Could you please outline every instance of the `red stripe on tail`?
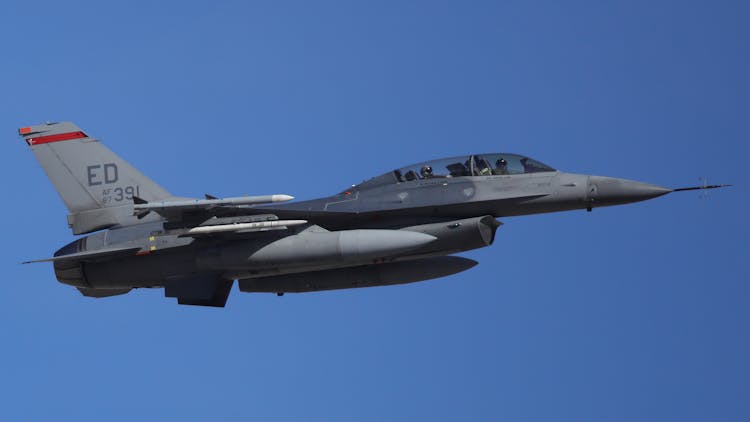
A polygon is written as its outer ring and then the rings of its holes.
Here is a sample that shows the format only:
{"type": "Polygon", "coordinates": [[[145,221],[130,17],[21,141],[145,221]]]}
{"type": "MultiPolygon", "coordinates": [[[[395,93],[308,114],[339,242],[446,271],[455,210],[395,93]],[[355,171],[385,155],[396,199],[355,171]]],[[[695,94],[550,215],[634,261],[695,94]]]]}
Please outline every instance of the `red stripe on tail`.
{"type": "Polygon", "coordinates": [[[55,142],[77,139],[88,137],[85,133],[81,131],[77,132],[73,132],[51,135],[44,136],[26,139],[29,145],[34,145],[55,142]]]}

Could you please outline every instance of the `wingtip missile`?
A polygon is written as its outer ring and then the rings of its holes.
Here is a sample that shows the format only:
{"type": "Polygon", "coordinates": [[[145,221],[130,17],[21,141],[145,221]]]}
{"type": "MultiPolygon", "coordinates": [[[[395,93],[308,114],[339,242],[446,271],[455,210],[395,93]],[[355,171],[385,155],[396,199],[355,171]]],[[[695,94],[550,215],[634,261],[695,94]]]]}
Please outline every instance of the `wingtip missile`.
{"type": "Polygon", "coordinates": [[[276,194],[271,196],[271,202],[284,202],[289,201],[294,199],[294,197],[290,195],[282,194],[276,194]]]}
{"type": "Polygon", "coordinates": [[[171,201],[148,202],[141,198],[137,197],[133,197],[133,215],[140,216],[144,216],[149,212],[153,211],[163,215],[166,212],[178,212],[195,211],[217,207],[235,207],[235,208],[287,201],[294,199],[294,196],[283,194],[273,194],[275,195],[252,196],[234,197],[219,199],[198,199],[171,201]]]}

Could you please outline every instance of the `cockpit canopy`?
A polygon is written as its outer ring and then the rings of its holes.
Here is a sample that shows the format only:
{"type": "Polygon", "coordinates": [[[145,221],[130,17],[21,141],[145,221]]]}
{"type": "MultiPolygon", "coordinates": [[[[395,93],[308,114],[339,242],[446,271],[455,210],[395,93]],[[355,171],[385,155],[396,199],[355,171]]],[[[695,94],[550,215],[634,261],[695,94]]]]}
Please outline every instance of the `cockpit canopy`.
{"type": "Polygon", "coordinates": [[[516,154],[500,153],[490,153],[446,158],[410,165],[371,179],[362,183],[357,187],[368,188],[388,184],[407,182],[436,178],[449,178],[475,176],[508,175],[545,172],[552,172],[556,170],[536,160],[516,154]]]}

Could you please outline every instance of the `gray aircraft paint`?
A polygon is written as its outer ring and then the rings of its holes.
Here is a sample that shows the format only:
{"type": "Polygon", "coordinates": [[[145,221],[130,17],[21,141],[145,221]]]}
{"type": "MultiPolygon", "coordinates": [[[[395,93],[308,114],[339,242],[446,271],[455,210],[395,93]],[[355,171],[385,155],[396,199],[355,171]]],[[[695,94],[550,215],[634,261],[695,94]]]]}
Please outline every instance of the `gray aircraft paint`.
{"type": "MultiPolygon", "coordinates": [[[[491,245],[500,224],[495,218],[625,204],[654,198],[674,191],[659,186],[617,178],[563,173],[526,157],[501,153],[467,155],[411,165],[373,178],[331,197],[280,204],[292,198],[286,194],[220,199],[206,195],[206,199],[175,197],[70,122],[30,126],[19,130],[69,209],[68,222],[74,234],[92,233],[59,249],[53,258],[29,262],[52,261],[58,281],[77,287],[84,296],[99,298],[128,293],[133,288],[164,288],[166,297],[175,297],[180,304],[224,307],[234,280],[238,280],[242,292],[300,292],[409,283],[451,275],[472,268],[476,262],[450,255],[491,245]]],[[[722,187],[717,185],[676,189],[683,190],[722,187]]]]}
{"type": "Polygon", "coordinates": [[[132,224],[134,219],[131,214],[133,196],[141,197],[149,201],[165,200],[173,197],[170,193],[137,170],[97,140],[87,136],[82,130],[71,122],[30,126],[24,136],[32,151],[56,189],[69,211],[68,221],[75,234],[82,234],[117,225],[132,224]],[[67,134],[80,134],[77,139],[54,141],[54,137],[67,134]]]}

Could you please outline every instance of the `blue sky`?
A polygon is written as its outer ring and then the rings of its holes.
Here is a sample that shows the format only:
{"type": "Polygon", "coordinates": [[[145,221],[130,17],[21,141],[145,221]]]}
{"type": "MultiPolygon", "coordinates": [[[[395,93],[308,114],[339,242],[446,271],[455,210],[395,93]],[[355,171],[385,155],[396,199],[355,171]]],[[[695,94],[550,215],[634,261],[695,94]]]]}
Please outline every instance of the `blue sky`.
{"type": "Polygon", "coordinates": [[[748,53],[750,5],[741,1],[616,1],[332,2],[328,1],[144,2],[5,2],[0,8],[0,92],[0,150],[6,202],[0,309],[0,415],[4,419],[60,420],[207,419],[277,420],[740,421],[750,420],[749,252],[747,176],[750,59],[748,53]],[[50,264],[18,265],[20,261],[47,256],[73,238],[65,223],[65,208],[15,130],[25,124],[72,120],[174,193],[187,196],[288,193],[304,200],[325,195],[396,167],[437,157],[492,151],[524,153],[565,171],[630,178],[672,187],[698,184],[700,178],[736,185],[703,198],[693,191],[617,208],[504,219],[494,246],[465,254],[481,265],[452,277],[412,285],[283,296],[233,293],[226,309],[183,307],[154,290],[94,301],[55,281],[50,264]]]}

